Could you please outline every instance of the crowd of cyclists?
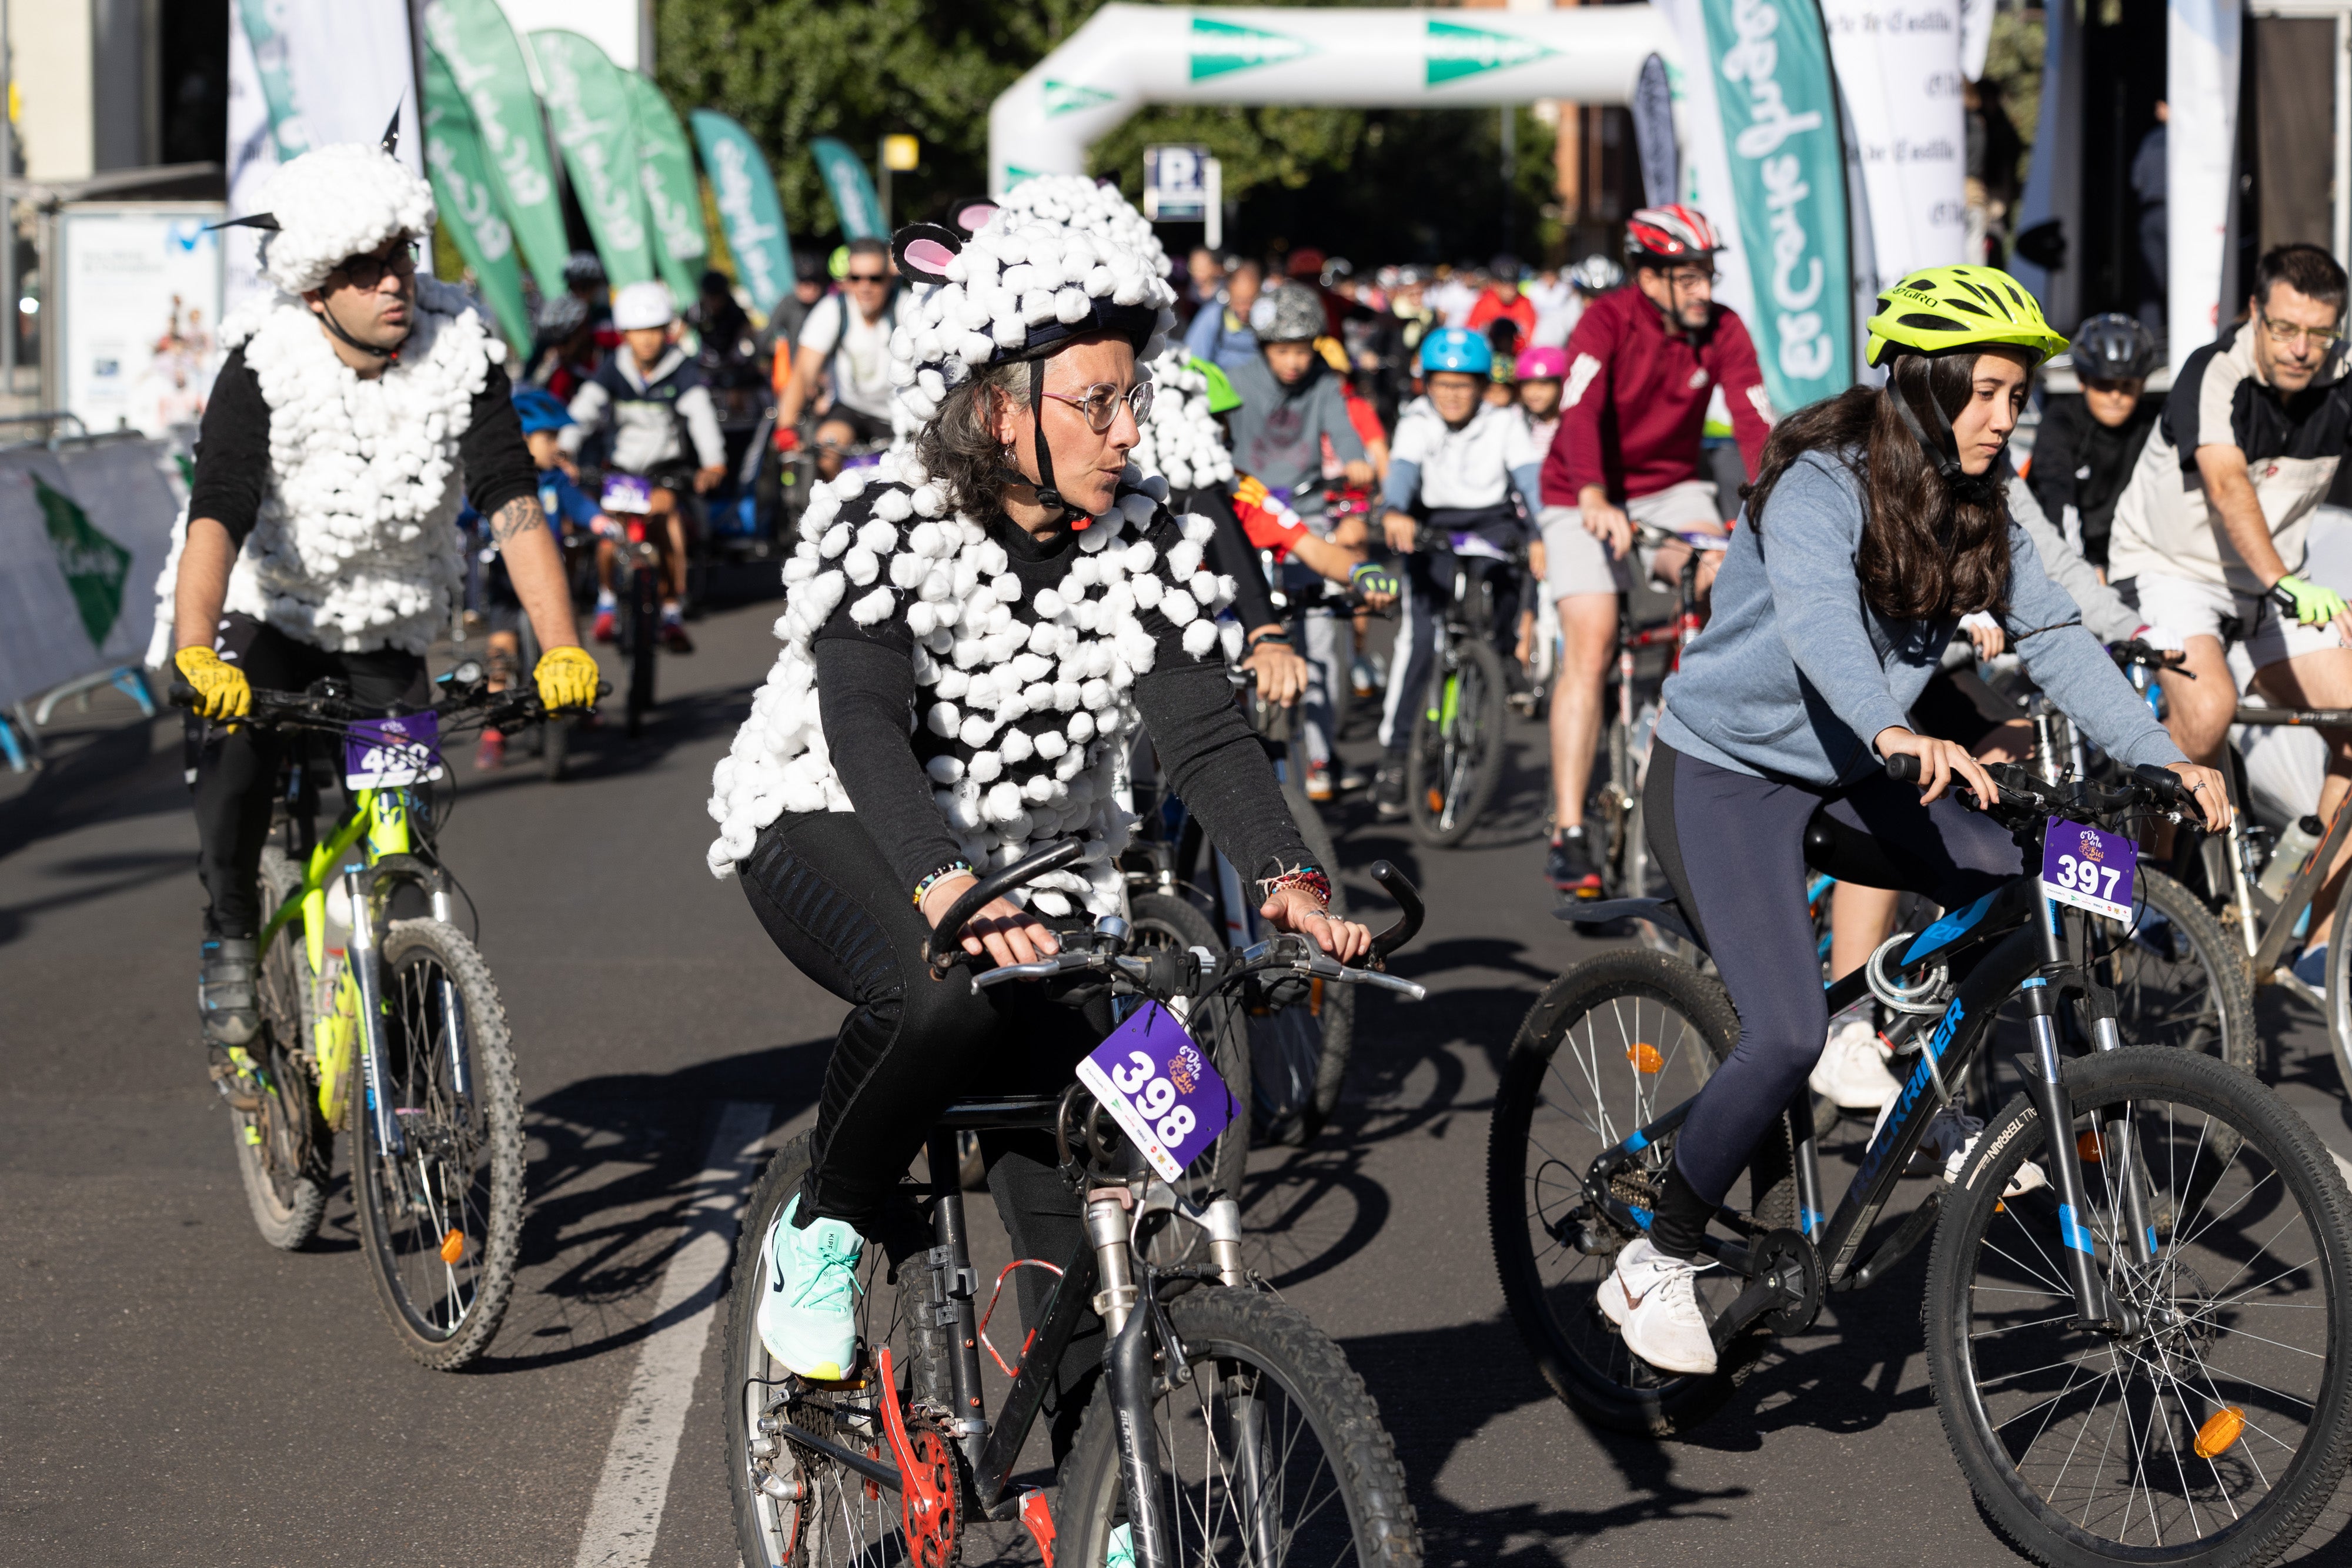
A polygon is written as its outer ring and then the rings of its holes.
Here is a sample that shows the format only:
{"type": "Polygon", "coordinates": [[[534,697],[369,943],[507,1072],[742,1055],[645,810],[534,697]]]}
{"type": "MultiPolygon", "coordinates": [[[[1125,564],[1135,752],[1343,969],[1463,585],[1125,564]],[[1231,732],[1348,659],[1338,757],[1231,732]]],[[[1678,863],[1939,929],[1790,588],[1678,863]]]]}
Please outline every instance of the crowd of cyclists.
{"type": "MultiPolygon", "coordinates": [[[[951,937],[977,965],[1043,967],[1119,913],[1129,752],[1148,727],[1161,773],[1240,871],[1265,928],[1344,967],[1371,955],[1371,933],[1343,915],[1226,678],[1228,662],[1298,710],[1300,792],[1313,804],[1367,789],[1378,818],[1406,816],[1407,751],[1465,560],[1500,562],[1486,630],[1527,709],[1547,706],[1551,777],[1542,873],[1571,904],[1605,893],[1587,821],[1607,690],[1644,585],[1695,583],[1702,625],[1654,682],[1643,787],[1654,859],[1737,1006],[1739,1037],[1684,1122],[1656,1205],[1597,1297],[1629,1350],[1663,1373],[1711,1375],[1718,1351],[1694,1291],[1704,1232],[1761,1136],[1804,1085],[1844,1109],[1886,1114],[1902,1089],[1874,1003],[1832,1019],[1821,988],[1881,948],[1906,892],[1956,910],[2017,877],[2011,835],[1953,798],[1998,799],[1989,765],[2028,758],[2037,732],[1979,674],[2005,660],[2116,764],[2169,769],[2211,834],[2233,821],[2225,750],[2242,690],[2293,708],[2352,708],[2352,608],[2311,538],[2352,433],[2343,269],[2319,246],[2286,244],[2260,258],[2245,313],[2153,393],[2160,348],[2133,319],[2101,315],[2066,338],[1996,268],[1930,267],[1886,288],[1870,322],[1871,382],[1801,411],[1771,406],[1746,324],[1713,296],[1721,235],[1689,205],[1636,212],[1615,257],[1532,272],[1518,263],[1366,271],[1304,246],[1272,264],[1194,251],[1179,268],[1117,194],[1072,179],[838,251],[757,325],[716,273],[685,311],[658,282],[612,287],[584,256],[537,313],[540,340],[506,364],[462,295],[415,274],[429,196],[376,149],[325,149],[273,181],[268,314],[242,322],[205,421],[187,523],[165,591],[191,705],[207,911],[198,1000],[224,1093],[252,1075],[259,859],[278,758],[246,716],[253,691],[337,679],[363,702],[426,701],[425,656],[460,584],[488,631],[492,688],[529,681],[550,713],[593,709],[597,674],[581,642],[651,633],[683,654],[698,553],[731,533],[787,559],[781,651],[712,785],[712,871],[733,875],[784,957],[847,1004],[801,1184],[755,1241],[774,1284],[757,1310],[765,1352],[793,1377],[843,1382],[858,1354],[856,1279],[882,1211],[979,1048],[1034,1092],[1057,1090],[1103,1020],[940,977],[951,937]],[[1839,886],[1824,967],[1808,906],[1802,840],[1822,812],[1889,846],[1892,887],[1839,886]],[[1225,462],[1185,464],[1186,484],[1127,465],[1155,416],[1155,392],[1209,421],[1225,462]],[[657,627],[621,628],[616,557],[642,546],[660,560],[657,627]],[[1088,854],[975,910],[983,880],[1066,836],[1088,854]],[[1341,756],[1350,706],[1381,686],[1378,768],[1366,778],[1341,756]],[[2102,643],[2154,651],[2158,700],[2133,687],[2102,643]],[[2032,453],[2016,439],[2049,365],[2064,354],[2077,391],[2042,390],[2032,453]],[[1366,615],[1399,613],[1385,670],[1365,650],[1366,615]]],[[[1084,1245],[1065,1147],[1035,1132],[986,1141],[1000,1202],[1024,1257],[1084,1245]]],[[[2347,845],[2322,889],[2289,967],[2320,984],[2347,845]]],[[[2330,819],[2352,785],[2352,735],[2329,729],[2309,798],[2330,819]]],[[[1956,1179],[1983,1124],[1950,1104],[1922,1147],[1956,1179]]]]}

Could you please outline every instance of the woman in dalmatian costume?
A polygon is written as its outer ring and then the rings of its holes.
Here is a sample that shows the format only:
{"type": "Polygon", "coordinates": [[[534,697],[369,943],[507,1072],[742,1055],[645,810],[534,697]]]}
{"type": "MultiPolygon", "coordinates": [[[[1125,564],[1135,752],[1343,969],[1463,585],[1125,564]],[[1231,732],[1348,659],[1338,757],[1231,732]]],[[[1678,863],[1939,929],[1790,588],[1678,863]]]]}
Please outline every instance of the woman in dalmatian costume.
{"type": "MultiPolygon", "coordinates": [[[[971,234],[925,225],[900,231],[894,248],[916,301],[892,348],[900,409],[919,427],[911,444],[817,491],[788,566],[782,653],[713,781],[711,869],[738,873],[753,911],[793,964],[848,1004],[824,1078],[808,1178],[766,1238],[776,1288],[761,1303],[758,1326],[771,1355],[802,1375],[837,1378],[855,1358],[854,1276],[866,1238],[883,1236],[888,1200],[946,1102],[971,1092],[1058,1092],[1108,1024],[1030,984],[974,994],[965,971],[932,978],[922,956],[934,922],[986,871],[1061,839],[1085,842],[1085,859],[1025,898],[990,904],[968,928],[963,948],[979,966],[1027,961],[1058,950],[1054,926],[1122,909],[1118,857],[1135,821],[1120,805],[1121,753],[1139,725],[1149,727],[1168,779],[1234,863],[1257,881],[1270,925],[1308,935],[1343,961],[1369,949],[1364,927],[1327,916],[1328,871],[1312,862],[1256,739],[1231,698],[1213,618],[1235,587],[1203,566],[1208,523],[1170,514],[1166,484],[1130,465],[1154,391],[1144,365],[1162,348],[1172,299],[1145,221],[1114,192],[1069,177],[1033,180],[971,234]]],[[[986,1137],[991,1179],[1018,1256],[1064,1256],[1082,1236],[1080,1213],[1046,1137],[986,1137]]],[[[1064,1365],[1069,1378],[1100,1366],[1100,1344],[1081,1339],[1064,1365]]],[[[1056,1449],[1075,1432],[1079,1392],[1057,1405],[1056,1449]]]]}

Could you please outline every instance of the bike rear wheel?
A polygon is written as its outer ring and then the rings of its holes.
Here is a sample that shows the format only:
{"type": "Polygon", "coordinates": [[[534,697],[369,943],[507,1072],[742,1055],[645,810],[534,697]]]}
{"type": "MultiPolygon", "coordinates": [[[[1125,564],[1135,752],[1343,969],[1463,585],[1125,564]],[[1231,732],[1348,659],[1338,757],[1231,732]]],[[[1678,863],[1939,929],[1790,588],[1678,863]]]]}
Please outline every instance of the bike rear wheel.
{"type": "MultiPolygon", "coordinates": [[[[1679,960],[1654,952],[1622,948],[1576,967],[1553,982],[1529,1012],[1507,1060],[1490,1132],[1487,1191],[1491,1237],[1504,1292],[1518,1332],[1555,1394],[1589,1419],[1619,1430],[1662,1437],[1687,1429],[1716,1411],[1753,1367],[1754,1337],[1725,1348],[1716,1375],[1687,1377],[1657,1371],[1633,1356],[1594,1299],[1621,1249],[1633,1239],[1585,1209],[1582,1176],[1598,1155],[1697,1092],[1738,1039],[1738,1018],[1722,987],[1679,960]]],[[[1793,1156],[1783,1119],[1759,1144],[1749,1168],[1749,1219],[1759,1230],[1795,1225],[1793,1156]]],[[[1654,1212],[1674,1152],[1675,1135],[1668,1133],[1620,1169],[1612,1189],[1633,1207],[1654,1212]]],[[[1738,1293],[1745,1281],[1719,1268],[1699,1274],[1700,1305],[1713,1317],[1738,1293]]]]}
{"type": "Polygon", "coordinates": [[[2068,1220],[2049,1186],[2008,1198],[2004,1187],[2027,1159],[2047,1160],[2048,1130],[2024,1097],[2014,1098],[1981,1135],[1978,1155],[1944,1204],[1930,1260],[1924,1311],[1931,1384],[1949,1443],[1982,1507],[2026,1555],[2062,1568],[2120,1563],[2266,1564],[2294,1544],[2335,1491],[2352,1451],[2352,1391],[2340,1371],[2352,1353],[2352,1206],[2327,1154],[2301,1118],[2252,1077],[2191,1052],[2137,1048],[2069,1061],[2064,1082],[2089,1203],[2074,1234],[2087,1234],[2109,1293],[2129,1307],[2137,1326],[2120,1333],[2078,1326],[2063,1258],[2068,1220]],[[2152,1262],[2136,1262],[2127,1201],[2136,1187],[2156,1240],[2152,1262]]]}
{"type": "Polygon", "coordinates": [[[754,1568],[897,1568],[909,1561],[898,1494],[870,1489],[859,1474],[782,1434],[762,1434],[759,1424],[774,1408],[777,1417],[829,1442],[887,1462],[888,1448],[875,1401],[880,1348],[891,1348],[902,1410],[919,1427],[911,1408],[919,1400],[947,1412],[953,1403],[946,1333],[935,1323],[918,1323],[917,1314],[928,1314],[927,1275],[919,1245],[902,1261],[895,1282],[884,1260],[886,1247],[869,1238],[859,1270],[860,1360],[850,1379],[839,1384],[803,1383],[770,1357],[757,1330],[757,1309],[771,1289],[772,1271],[765,1243],[771,1228],[804,1182],[810,1163],[810,1135],[803,1134],[781,1147],[754,1185],[740,1232],[730,1285],[724,1365],[729,1472],[741,1561],[754,1568]]]}
{"type": "Polygon", "coordinates": [[[1483,639],[1465,636],[1455,646],[1454,668],[1441,669],[1428,704],[1416,718],[1407,765],[1407,800],[1415,830],[1425,841],[1443,847],[1459,843],[1471,832],[1491,801],[1500,778],[1507,688],[1499,653],[1483,639]]]}
{"type": "MultiPolygon", "coordinates": [[[[311,1074],[302,1067],[311,1045],[311,1005],[303,921],[299,915],[287,921],[263,956],[257,990],[262,1030],[251,1051],[262,1070],[263,1092],[250,1111],[231,1105],[231,1124],[239,1172],[257,1228],[268,1244],[282,1250],[298,1250],[314,1238],[321,1222],[330,1176],[332,1134],[318,1113],[311,1074]]],[[[269,843],[263,851],[259,874],[263,909],[272,913],[302,885],[301,874],[278,846],[269,843]]]]}
{"type": "MultiPolygon", "coordinates": [[[[1421,1542],[1402,1466],[1365,1385],[1336,1346],[1297,1308],[1256,1291],[1217,1288],[1194,1291],[1167,1307],[1191,1375],[1182,1382],[1159,1377],[1153,1406],[1161,1513],[1171,1531],[1166,1561],[1189,1564],[1234,1562],[1372,1564],[1405,1568],[1422,1562],[1421,1542]]],[[[1098,1385],[1058,1478],[1055,1508],[1057,1566],[1100,1568],[1126,1541],[1129,1504],[1116,1436],[1118,1414],[1107,1380],[1098,1385]]]]}
{"type": "Polygon", "coordinates": [[[520,1091],[503,1009],[488,969],[466,936],[443,922],[423,919],[391,923],[383,942],[383,1050],[381,1083],[405,1147],[394,1157],[377,1143],[372,1109],[363,1100],[354,1106],[353,1178],[362,1237],[381,1303],[406,1354],[430,1368],[453,1371],[475,1361],[494,1336],[510,1299],[518,1263],[524,1163],[520,1091]],[[460,1093],[452,1058],[462,1048],[470,1076],[471,1094],[460,1093]]]}

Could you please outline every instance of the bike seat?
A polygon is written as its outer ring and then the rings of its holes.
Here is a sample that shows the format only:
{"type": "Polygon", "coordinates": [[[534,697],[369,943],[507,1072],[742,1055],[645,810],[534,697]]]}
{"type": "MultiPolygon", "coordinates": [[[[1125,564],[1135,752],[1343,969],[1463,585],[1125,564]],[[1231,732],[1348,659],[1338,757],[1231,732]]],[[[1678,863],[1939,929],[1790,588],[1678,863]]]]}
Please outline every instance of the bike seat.
{"type": "Polygon", "coordinates": [[[1011,1095],[971,1098],[951,1102],[939,1115],[937,1126],[961,1131],[1030,1129],[1053,1130],[1062,1097],[1058,1095],[1011,1095]]]}
{"type": "Polygon", "coordinates": [[[1705,946],[1675,898],[1625,898],[1593,902],[1566,903],[1553,912],[1556,919],[1580,925],[1601,925],[1622,920],[1643,920],[1705,950],[1705,946]]]}
{"type": "Polygon", "coordinates": [[[1898,888],[1915,883],[1920,874],[1917,867],[1908,867],[1881,839],[1830,816],[1825,807],[1815,811],[1806,825],[1802,849],[1808,866],[1838,881],[1881,888],[1898,888]]]}

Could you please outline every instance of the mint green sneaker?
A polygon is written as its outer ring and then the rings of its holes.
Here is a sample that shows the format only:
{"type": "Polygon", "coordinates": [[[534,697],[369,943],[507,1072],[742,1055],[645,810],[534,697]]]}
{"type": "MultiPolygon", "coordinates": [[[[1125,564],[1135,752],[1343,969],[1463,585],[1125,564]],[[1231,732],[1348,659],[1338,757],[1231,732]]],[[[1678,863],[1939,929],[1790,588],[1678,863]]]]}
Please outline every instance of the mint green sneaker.
{"type": "Polygon", "coordinates": [[[862,1258],[863,1239],[848,1223],[819,1218],[803,1228],[793,1224],[800,1196],[796,1194],[772,1226],[764,1244],[770,1269],[770,1287],[757,1312],[757,1326],[762,1343],[773,1359],[800,1376],[840,1382],[855,1361],[856,1270],[862,1258]]]}
{"type": "Polygon", "coordinates": [[[1131,1525],[1120,1524],[1112,1531],[1106,1555],[1104,1568],[1134,1568],[1136,1558],[1133,1546],[1131,1525]]]}

